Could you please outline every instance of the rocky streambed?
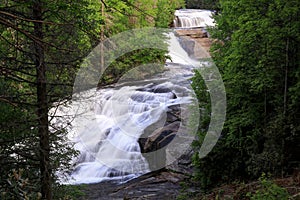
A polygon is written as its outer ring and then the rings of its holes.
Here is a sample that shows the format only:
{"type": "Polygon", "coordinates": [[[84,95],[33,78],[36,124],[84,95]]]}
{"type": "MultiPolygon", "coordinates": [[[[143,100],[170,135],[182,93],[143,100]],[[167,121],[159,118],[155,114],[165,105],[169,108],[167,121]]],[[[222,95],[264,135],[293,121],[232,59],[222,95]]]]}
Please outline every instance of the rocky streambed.
{"type": "Polygon", "coordinates": [[[142,199],[164,200],[176,199],[180,192],[180,183],[189,177],[186,175],[174,172],[164,169],[158,171],[145,174],[137,178],[121,184],[113,181],[109,181],[103,182],[96,184],[89,184],[84,191],[87,194],[80,199],[107,200],[114,200],[129,199],[133,200],[142,199]]]}

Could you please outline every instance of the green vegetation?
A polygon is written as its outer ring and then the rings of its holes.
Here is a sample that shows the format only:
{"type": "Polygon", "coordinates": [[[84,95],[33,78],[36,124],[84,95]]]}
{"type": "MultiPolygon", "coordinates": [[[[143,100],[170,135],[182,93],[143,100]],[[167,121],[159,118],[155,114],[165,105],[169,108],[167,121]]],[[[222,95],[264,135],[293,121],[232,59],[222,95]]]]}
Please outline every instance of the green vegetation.
{"type": "Polygon", "coordinates": [[[39,195],[43,198],[52,198],[51,186],[56,180],[52,172],[59,170],[66,171],[69,167],[69,161],[75,153],[71,145],[64,143],[66,132],[65,126],[60,127],[52,123],[52,116],[47,114],[54,102],[71,97],[72,83],[78,65],[83,57],[87,54],[89,49],[97,43],[96,39],[99,32],[102,19],[88,13],[97,9],[87,1],[72,1],[72,4],[65,2],[41,1],[6,1],[0,5],[0,61],[1,72],[0,81],[1,88],[0,99],[0,128],[0,160],[1,164],[0,183],[0,190],[4,198],[17,199],[39,195]],[[23,171],[22,175],[15,176],[23,171]],[[88,20],[94,17],[94,21],[88,20]]]}
{"type": "Polygon", "coordinates": [[[250,200],[271,200],[276,199],[287,200],[289,196],[288,191],[287,193],[286,189],[280,187],[273,182],[267,179],[266,175],[265,174],[261,174],[263,175],[259,178],[260,184],[260,188],[254,193],[247,193],[247,196],[250,197],[250,200]]]}
{"type": "Polygon", "coordinates": [[[192,9],[203,9],[214,10],[218,10],[218,0],[186,0],[186,7],[192,9]]]}
{"type": "MultiPolygon", "coordinates": [[[[184,6],[184,0],[160,0],[156,2],[152,1],[141,0],[137,1],[115,1],[121,5],[122,13],[127,13],[120,16],[120,9],[115,8],[115,4],[111,2],[107,1],[107,8],[102,12],[112,14],[112,22],[107,17],[106,22],[108,25],[108,29],[105,29],[105,37],[109,37],[113,33],[119,33],[119,32],[137,28],[151,27],[164,28],[168,28],[173,20],[175,9],[184,6]]],[[[101,86],[117,82],[124,74],[135,67],[149,63],[157,63],[164,64],[166,59],[167,45],[165,42],[166,37],[162,31],[159,37],[152,38],[158,44],[160,44],[160,49],[139,49],[121,56],[112,63],[106,70],[100,80],[99,86],[101,86]]],[[[131,43],[136,46],[135,41],[124,41],[125,44],[131,43]]],[[[162,72],[163,68],[163,64],[161,69],[155,72],[162,72]]],[[[138,35],[135,37],[143,38],[143,35],[138,35]]],[[[143,77],[143,74],[137,74],[137,76],[143,77]]],[[[150,69],[145,71],[152,71],[150,69]]],[[[131,48],[127,46],[126,48],[131,48]]]]}
{"type": "MultiPolygon", "coordinates": [[[[38,0],[18,1],[9,0],[1,2],[0,8],[0,143],[0,187],[1,199],[38,199],[67,198],[57,196],[62,187],[58,183],[54,172],[59,170],[67,173],[70,168],[70,160],[77,152],[73,150],[72,145],[65,141],[69,122],[64,116],[59,116],[63,123],[58,124],[53,121],[54,117],[60,115],[56,111],[57,102],[66,103],[71,98],[74,79],[82,61],[95,46],[113,35],[130,29],[146,27],[167,27],[175,8],[183,6],[183,1],[168,0],[152,1],[140,0],[136,1],[132,0],[108,0],[100,1],[80,0],[64,1],[38,0]],[[162,10],[168,7],[168,14],[163,15],[162,10]]],[[[146,63],[164,63],[166,50],[147,49],[129,53],[118,59],[107,71],[102,84],[108,84],[116,81],[127,71],[136,66],[146,63]]],[[[160,70],[148,70],[152,73],[160,70]]],[[[163,45],[164,36],[161,40],[163,45]]]]}
{"type": "MultiPolygon", "coordinates": [[[[141,49],[133,51],[129,53],[126,53],[118,58],[110,64],[102,76],[100,81],[98,85],[99,87],[117,82],[119,79],[132,69],[150,63],[160,63],[160,67],[155,70],[156,73],[162,72],[164,69],[164,61],[166,60],[167,44],[163,42],[165,37],[161,34],[161,38],[155,38],[161,41],[161,48],[163,48],[166,50],[148,49],[141,49]]],[[[139,79],[144,78],[149,75],[154,75],[150,72],[154,69],[149,69],[145,68],[139,73],[135,73],[136,80],[139,79]],[[148,74],[142,74],[148,72],[148,74]]]]}
{"type": "Polygon", "coordinates": [[[83,198],[85,195],[85,193],[83,192],[86,187],[86,185],[62,185],[56,184],[58,185],[54,186],[55,194],[54,192],[53,199],[67,200],[72,199],[74,199],[83,198]]]}
{"type": "MultiPolygon", "coordinates": [[[[211,49],[213,59],[221,73],[226,88],[227,102],[227,113],[225,125],[220,139],[210,154],[201,160],[195,153],[193,161],[196,168],[195,179],[202,189],[209,189],[224,183],[236,181],[249,181],[257,179],[263,173],[271,173],[275,177],[287,176],[292,174],[295,169],[299,169],[300,162],[299,158],[300,152],[300,125],[299,121],[300,111],[299,106],[300,92],[300,2],[283,0],[261,0],[257,1],[219,0],[219,6],[220,12],[214,16],[217,26],[209,31],[215,42],[211,49]]],[[[202,113],[201,126],[199,132],[199,140],[194,143],[194,149],[199,150],[208,125],[210,109],[207,91],[199,73],[195,74],[193,86],[203,108],[202,113]]],[[[251,199],[273,199],[272,195],[279,195],[286,200],[285,192],[267,181],[262,181],[263,189],[258,190],[256,194],[251,194],[251,199]],[[266,190],[266,184],[271,188],[266,190]],[[267,197],[270,192],[271,196],[267,197]]]]}

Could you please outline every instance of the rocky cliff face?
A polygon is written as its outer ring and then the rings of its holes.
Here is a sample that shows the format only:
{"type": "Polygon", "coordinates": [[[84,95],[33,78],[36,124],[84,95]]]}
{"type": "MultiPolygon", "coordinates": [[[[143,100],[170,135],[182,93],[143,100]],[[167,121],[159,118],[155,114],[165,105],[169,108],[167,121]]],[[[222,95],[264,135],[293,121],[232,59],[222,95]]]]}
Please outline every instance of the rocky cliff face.
{"type": "Polygon", "coordinates": [[[175,31],[180,40],[180,42],[183,48],[184,48],[191,58],[198,59],[206,58],[210,57],[209,49],[210,49],[211,44],[211,40],[207,31],[203,28],[197,28],[195,29],[178,29],[175,31]]]}

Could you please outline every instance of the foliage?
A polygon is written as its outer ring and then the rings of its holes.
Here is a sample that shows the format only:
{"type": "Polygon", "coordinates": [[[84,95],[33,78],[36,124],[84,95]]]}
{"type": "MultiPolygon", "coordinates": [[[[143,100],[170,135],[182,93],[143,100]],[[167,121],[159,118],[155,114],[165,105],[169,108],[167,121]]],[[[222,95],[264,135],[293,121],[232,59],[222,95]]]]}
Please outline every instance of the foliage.
{"type": "Polygon", "coordinates": [[[219,0],[186,0],[186,7],[192,9],[200,9],[217,10],[218,8],[218,4],[219,0]]]}
{"type": "Polygon", "coordinates": [[[194,192],[190,191],[189,188],[191,187],[191,183],[181,182],[180,183],[180,187],[181,187],[179,195],[175,198],[178,200],[192,199],[195,195],[194,192]]]}
{"type": "MultiPolygon", "coordinates": [[[[215,16],[217,27],[211,30],[212,37],[216,39],[211,51],[215,63],[219,69],[226,87],[227,101],[227,117],[222,135],[213,151],[206,158],[199,160],[196,154],[194,160],[197,170],[196,179],[200,181],[202,187],[207,187],[237,179],[255,179],[263,172],[270,172],[275,175],[282,175],[290,173],[295,168],[299,168],[299,143],[300,139],[299,102],[294,101],[299,98],[299,89],[300,27],[299,15],[300,11],[299,1],[275,0],[271,1],[261,0],[253,2],[220,0],[220,13],[215,16]]],[[[196,147],[197,149],[201,144],[201,136],[196,147]]]]}
{"type": "MultiPolygon", "coordinates": [[[[156,25],[155,19],[159,19],[161,24],[169,24],[165,20],[170,20],[170,13],[174,13],[169,8],[168,18],[162,20],[157,16],[163,13],[157,12],[156,1],[134,0],[123,1],[117,0],[94,1],[86,0],[61,1],[43,0],[37,0],[19,1],[7,0],[0,4],[0,137],[0,191],[5,192],[7,196],[19,198],[26,198],[23,193],[33,198],[42,190],[41,195],[45,198],[44,186],[50,190],[50,184],[56,185],[57,178],[54,172],[58,170],[65,172],[70,168],[70,159],[77,154],[66,140],[67,131],[70,119],[64,118],[58,111],[57,106],[66,103],[71,97],[73,84],[76,73],[83,59],[100,41],[122,31],[156,25]],[[21,179],[9,175],[12,169],[25,169],[21,179]],[[19,185],[28,185],[31,189],[20,187],[19,185]]],[[[127,71],[136,66],[151,62],[163,63],[166,51],[160,50],[147,49],[133,52],[120,58],[109,68],[107,76],[113,76],[113,81],[107,81],[106,84],[113,82],[127,71]]],[[[173,0],[171,5],[179,5],[175,2],[183,2],[173,0]]],[[[161,36],[162,46],[164,38],[161,36]]],[[[51,198],[50,194],[46,198],[51,198]]]]}
{"type": "MultiPolygon", "coordinates": [[[[172,21],[173,21],[175,9],[184,5],[184,1],[180,0],[171,0],[147,1],[143,0],[135,1],[118,1],[106,1],[106,8],[104,12],[110,14],[104,14],[108,17],[105,20],[105,35],[108,36],[125,31],[138,28],[153,27],[164,28],[168,28],[172,21]]],[[[155,35],[160,35],[160,37],[152,38],[157,41],[155,42],[160,44],[160,49],[142,49],[136,50],[121,56],[110,65],[102,76],[100,81],[99,86],[105,85],[117,82],[126,72],[138,66],[148,63],[164,63],[166,59],[167,45],[165,42],[166,37],[163,32],[155,35]]],[[[132,42],[135,46],[135,41],[123,41],[127,45],[132,42]]],[[[136,37],[144,38],[142,34],[136,37]]],[[[157,71],[162,72],[162,69],[157,71]]],[[[121,46],[123,44],[117,44],[121,46]]]]}
{"type": "Polygon", "coordinates": [[[168,28],[172,22],[174,18],[174,14],[176,8],[177,9],[184,7],[184,1],[182,0],[176,0],[178,1],[172,0],[158,0],[157,5],[155,22],[155,26],[161,28],[168,28]]]}
{"type": "MultiPolygon", "coordinates": [[[[105,72],[102,76],[98,86],[101,86],[114,83],[118,81],[120,78],[131,70],[137,67],[142,66],[148,63],[153,63],[153,65],[148,68],[146,68],[136,75],[136,80],[140,78],[137,77],[142,77],[145,75],[151,75],[156,74],[152,72],[154,72],[158,73],[163,71],[164,67],[162,63],[165,61],[166,57],[166,51],[154,49],[139,49],[141,50],[132,51],[123,55],[115,60],[105,71],[105,72]],[[162,67],[156,68],[154,63],[157,63],[162,67]],[[146,74],[142,74],[140,73],[148,73],[146,74]]],[[[161,38],[158,40],[162,40],[161,44],[165,46],[165,48],[168,47],[164,44],[162,39],[161,38]]],[[[132,70],[131,73],[133,72],[132,70]]]]}
{"type": "MultiPolygon", "coordinates": [[[[192,79],[192,83],[191,85],[196,94],[199,103],[200,113],[199,126],[199,130],[197,133],[197,138],[193,143],[192,145],[194,149],[198,152],[203,141],[210,121],[210,102],[209,93],[203,78],[198,70],[196,70],[195,73],[194,77],[192,79]]],[[[198,154],[194,154],[192,159],[193,161],[193,165],[195,166],[194,175],[196,178],[195,180],[199,181],[204,185],[206,185],[207,180],[207,176],[202,176],[202,169],[200,168],[201,164],[200,165],[201,161],[198,154]]]]}
{"type": "Polygon", "coordinates": [[[250,197],[251,200],[277,200],[275,199],[287,200],[289,197],[289,195],[286,189],[280,187],[268,179],[264,173],[263,173],[261,177],[259,179],[261,187],[262,188],[258,189],[255,193],[247,193],[247,196],[250,197]]]}
{"type": "Polygon", "coordinates": [[[76,199],[84,197],[85,193],[84,191],[85,187],[85,185],[56,185],[54,188],[55,192],[56,191],[53,197],[53,199],[59,199],[63,200],[76,199]]]}
{"type": "MultiPolygon", "coordinates": [[[[46,184],[40,178],[46,179],[44,172],[51,175],[48,179],[48,183],[56,181],[56,176],[50,172],[58,170],[68,170],[70,158],[75,155],[71,145],[64,142],[66,133],[64,128],[52,123],[53,116],[48,116],[49,109],[56,106],[54,102],[70,97],[72,90],[72,83],[79,63],[91,47],[95,46],[97,35],[100,29],[101,18],[88,13],[94,13],[95,6],[84,0],[70,2],[36,1],[5,1],[0,7],[0,68],[0,112],[1,125],[0,136],[0,158],[1,166],[0,190],[6,192],[7,196],[17,195],[20,199],[21,192],[24,197],[37,194],[46,184]],[[14,178],[6,180],[12,169],[25,169],[23,175],[14,178]],[[23,188],[18,188],[19,184],[30,186],[30,191],[26,192],[23,188]]],[[[42,190],[43,199],[46,196],[42,190]]]]}

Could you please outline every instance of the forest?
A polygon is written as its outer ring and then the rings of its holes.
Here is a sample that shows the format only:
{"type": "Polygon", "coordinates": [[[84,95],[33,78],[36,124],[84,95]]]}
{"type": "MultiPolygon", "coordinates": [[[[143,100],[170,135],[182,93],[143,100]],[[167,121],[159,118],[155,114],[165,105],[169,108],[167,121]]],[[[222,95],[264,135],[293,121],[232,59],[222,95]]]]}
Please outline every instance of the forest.
{"type": "MultiPolygon", "coordinates": [[[[226,121],[222,131],[222,135],[213,151],[205,159],[193,158],[197,169],[195,179],[200,182],[201,187],[211,188],[221,183],[231,183],[235,181],[246,182],[250,180],[264,180],[268,177],[285,177],[293,175],[299,177],[299,105],[299,64],[300,60],[299,43],[300,30],[299,13],[300,6],[298,1],[240,1],[220,0],[218,4],[217,13],[215,17],[217,25],[211,32],[212,38],[216,39],[211,49],[212,57],[222,75],[226,90],[227,102],[226,121]]],[[[281,196],[281,191],[265,185],[266,189],[250,199],[299,199],[299,193],[293,197],[281,196]],[[274,194],[273,198],[267,195],[268,192],[274,194]]],[[[208,103],[203,105],[209,110],[209,101],[204,86],[198,96],[208,103]]],[[[202,117],[204,131],[198,133],[202,139],[210,116],[202,117]]],[[[195,143],[196,149],[201,144],[201,140],[195,143]]],[[[197,80],[201,84],[201,78],[196,75],[197,80]]],[[[202,88],[196,85],[195,88],[202,88]]]]}
{"type": "MultiPolygon", "coordinates": [[[[124,31],[146,27],[171,28],[175,10],[182,8],[203,9],[213,10],[216,26],[208,29],[212,44],[210,52],[213,61],[219,70],[225,86],[227,102],[226,119],[220,138],[211,152],[202,159],[197,152],[201,146],[210,122],[211,110],[210,94],[200,73],[196,71],[191,81],[199,102],[200,124],[196,139],[192,145],[194,152],[192,160],[194,174],[188,174],[189,178],[181,183],[182,189],[178,199],[300,199],[300,47],[300,2],[296,0],[259,0],[255,1],[233,0],[160,0],[153,1],[141,0],[77,0],[67,1],[45,0],[0,0],[0,167],[0,199],[76,199],[81,193],[80,186],[62,185],[58,180],[57,171],[69,172],[72,168],[71,159],[79,153],[66,140],[69,123],[58,124],[52,119],[61,117],[50,111],[71,100],[74,81],[81,64],[90,51],[102,41],[124,31]],[[228,195],[224,190],[234,190],[228,195]],[[198,188],[193,193],[189,188],[198,188]],[[277,180],[283,180],[284,184],[279,184],[277,180]]],[[[97,87],[103,87],[116,82],[126,72],[138,65],[155,62],[164,63],[168,58],[166,49],[143,49],[128,53],[117,60],[107,69],[99,82],[97,87]]],[[[165,38],[162,33],[162,45],[165,38]]]]}

